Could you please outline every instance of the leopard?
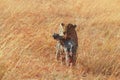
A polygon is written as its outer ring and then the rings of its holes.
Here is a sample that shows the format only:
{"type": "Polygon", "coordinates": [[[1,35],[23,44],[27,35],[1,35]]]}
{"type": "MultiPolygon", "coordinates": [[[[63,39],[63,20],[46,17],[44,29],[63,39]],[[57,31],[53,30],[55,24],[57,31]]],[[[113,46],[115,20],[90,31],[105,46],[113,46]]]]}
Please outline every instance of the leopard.
{"type": "Polygon", "coordinates": [[[75,65],[77,57],[76,56],[78,45],[78,40],[77,33],[75,29],[76,29],[77,25],[69,23],[68,24],[60,23],[59,32],[60,38],[56,41],[58,41],[56,45],[56,58],[58,61],[62,52],[62,61],[64,61],[66,59],[67,64],[71,64],[70,63],[72,60],[72,64],[75,65]],[[67,44],[72,42],[73,44],[74,42],[74,50],[72,50],[72,55],[70,59],[69,57],[71,56],[67,53],[69,52],[68,47],[65,47],[66,45],[71,46],[67,44]],[[69,60],[68,62],[67,60],[68,58],[69,60]],[[64,54],[66,55],[63,55],[64,54]]]}

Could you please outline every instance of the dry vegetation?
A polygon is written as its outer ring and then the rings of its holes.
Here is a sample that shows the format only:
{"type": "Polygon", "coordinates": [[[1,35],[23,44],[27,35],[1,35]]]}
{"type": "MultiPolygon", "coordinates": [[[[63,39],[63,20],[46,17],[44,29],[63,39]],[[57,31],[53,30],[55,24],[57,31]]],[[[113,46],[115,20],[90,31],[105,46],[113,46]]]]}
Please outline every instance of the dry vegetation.
{"type": "Polygon", "coordinates": [[[120,80],[120,1],[118,0],[62,0],[0,0],[0,79],[3,80],[120,80]],[[55,52],[54,47],[56,42],[51,37],[52,33],[57,32],[58,27],[60,22],[69,23],[73,23],[77,24],[77,32],[79,40],[79,44],[77,61],[77,65],[72,69],[62,65],[56,62],[55,57],[55,52]]]}

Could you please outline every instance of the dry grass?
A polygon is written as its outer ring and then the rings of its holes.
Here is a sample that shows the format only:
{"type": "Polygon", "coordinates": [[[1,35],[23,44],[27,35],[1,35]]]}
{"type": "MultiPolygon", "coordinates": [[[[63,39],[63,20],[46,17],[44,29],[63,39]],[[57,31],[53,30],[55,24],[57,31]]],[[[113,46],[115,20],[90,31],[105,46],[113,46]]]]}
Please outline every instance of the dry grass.
{"type": "Polygon", "coordinates": [[[70,1],[64,0],[0,0],[0,79],[3,80],[119,80],[120,78],[120,21],[120,1],[118,0],[68,0],[70,1]],[[54,47],[56,42],[51,37],[52,33],[57,32],[58,27],[60,22],[69,23],[73,23],[77,24],[77,32],[79,40],[79,44],[77,60],[77,65],[72,69],[65,66],[61,65],[55,61],[55,52],[54,47]]]}

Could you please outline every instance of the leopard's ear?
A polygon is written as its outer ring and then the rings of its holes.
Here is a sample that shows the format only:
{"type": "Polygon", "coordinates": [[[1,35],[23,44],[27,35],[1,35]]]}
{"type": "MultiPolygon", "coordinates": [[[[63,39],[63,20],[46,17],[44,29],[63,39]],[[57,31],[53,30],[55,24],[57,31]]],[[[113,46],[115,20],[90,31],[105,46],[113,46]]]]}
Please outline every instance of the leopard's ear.
{"type": "Polygon", "coordinates": [[[60,30],[63,31],[65,30],[65,25],[66,24],[62,23],[60,25],[60,30]]]}
{"type": "Polygon", "coordinates": [[[78,25],[74,24],[73,27],[76,28],[77,26],[78,25]]]}
{"type": "Polygon", "coordinates": [[[65,24],[64,23],[60,23],[60,25],[62,28],[65,24]]]}

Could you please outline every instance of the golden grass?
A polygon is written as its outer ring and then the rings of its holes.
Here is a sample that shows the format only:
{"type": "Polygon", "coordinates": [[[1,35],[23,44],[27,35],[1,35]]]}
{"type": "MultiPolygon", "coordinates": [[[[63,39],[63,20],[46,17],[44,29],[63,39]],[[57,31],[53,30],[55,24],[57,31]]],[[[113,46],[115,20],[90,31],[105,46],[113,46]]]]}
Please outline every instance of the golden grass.
{"type": "Polygon", "coordinates": [[[120,1],[118,0],[68,0],[70,1],[64,0],[9,0],[0,0],[0,80],[28,80],[32,79],[39,80],[120,80],[120,59],[119,61],[120,55],[120,16],[119,11],[120,13],[120,1]],[[61,22],[68,23],[72,23],[77,24],[77,31],[79,42],[79,47],[77,53],[78,54],[77,59],[77,65],[72,69],[65,66],[61,65],[55,61],[55,52],[54,47],[56,42],[52,39],[51,35],[58,30],[58,27],[61,22]]]}

